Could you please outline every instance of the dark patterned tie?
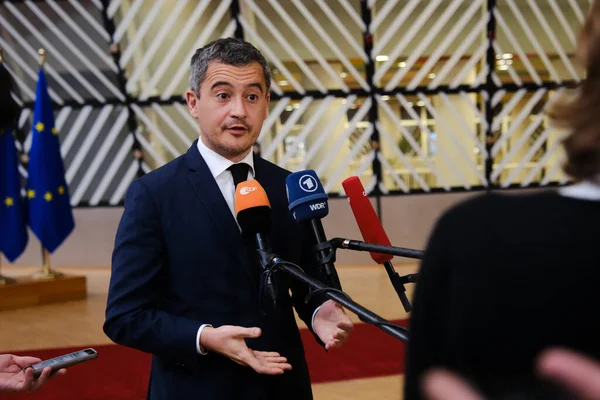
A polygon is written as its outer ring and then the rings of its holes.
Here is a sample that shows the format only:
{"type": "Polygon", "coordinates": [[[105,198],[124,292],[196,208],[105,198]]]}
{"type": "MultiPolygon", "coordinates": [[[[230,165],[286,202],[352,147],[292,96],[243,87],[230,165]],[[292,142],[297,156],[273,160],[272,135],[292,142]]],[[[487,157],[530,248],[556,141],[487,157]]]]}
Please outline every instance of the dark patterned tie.
{"type": "Polygon", "coordinates": [[[248,173],[250,166],[245,163],[232,164],[228,169],[231,173],[233,177],[234,185],[234,189],[241,182],[246,181],[248,177],[248,173]]]}
{"type": "MultiPolygon", "coordinates": [[[[260,288],[260,275],[261,269],[258,264],[257,259],[255,236],[242,233],[242,239],[249,262],[252,266],[251,270],[255,279],[254,283],[256,286],[256,292],[260,294],[262,291],[260,288]]],[[[232,174],[235,188],[241,182],[247,181],[248,177],[249,165],[245,163],[232,164],[228,169],[232,174]]],[[[259,303],[261,301],[259,297],[259,303]]]]}

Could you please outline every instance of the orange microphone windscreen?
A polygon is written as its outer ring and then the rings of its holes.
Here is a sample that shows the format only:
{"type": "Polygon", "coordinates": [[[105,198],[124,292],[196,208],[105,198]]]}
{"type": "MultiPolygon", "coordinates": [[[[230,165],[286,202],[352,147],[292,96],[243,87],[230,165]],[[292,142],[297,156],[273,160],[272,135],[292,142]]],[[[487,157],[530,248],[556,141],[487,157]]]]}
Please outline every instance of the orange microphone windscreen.
{"type": "Polygon", "coordinates": [[[270,208],[270,203],[265,191],[258,181],[254,180],[248,180],[242,182],[237,185],[235,193],[234,205],[236,216],[241,211],[253,208],[266,206],[270,208]]]}

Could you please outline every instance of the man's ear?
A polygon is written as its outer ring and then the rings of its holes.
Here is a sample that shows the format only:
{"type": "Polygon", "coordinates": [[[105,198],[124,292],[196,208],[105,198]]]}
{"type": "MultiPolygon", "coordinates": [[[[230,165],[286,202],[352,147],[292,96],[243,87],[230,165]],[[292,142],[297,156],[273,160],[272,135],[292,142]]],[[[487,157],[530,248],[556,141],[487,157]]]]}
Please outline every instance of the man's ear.
{"type": "Polygon", "coordinates": [[[188,110],[191,116],[196,119],[198,118],[198,114],[196,106],[198,99],[193,91],[189,90],[185,92],[186,101],[188,106],[188,110]]]}

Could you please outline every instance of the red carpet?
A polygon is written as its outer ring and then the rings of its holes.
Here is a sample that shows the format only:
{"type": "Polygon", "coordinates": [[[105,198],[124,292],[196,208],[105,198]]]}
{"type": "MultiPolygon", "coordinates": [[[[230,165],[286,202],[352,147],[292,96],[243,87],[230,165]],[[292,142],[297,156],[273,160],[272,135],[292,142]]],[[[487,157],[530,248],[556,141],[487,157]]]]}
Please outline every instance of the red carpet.
{"type": "MultiPolygon", "coordinates": [[[[343,347],[327,352],[315,341],[313,335],[307,330],[301,331],[312,383],[320,383],[397,374],[404,373],[404,344],[381,330],[371,325],[361,323],[356,325],[350,337],[343,347]]],[[[392,322],[407,326],[408,320],[397,320],[392,322]]]]}
{"type": "MultiPolygon", "coordinates": [[[[117,345],[95,345],[69,348],[15,352],[19,355],[30,355],[45,359],[51,358],[87,347],[94,347],[99,353],[98,359],[70,368],[66,376],[48,383],[42,391],[29,394],[0,394],[0,400],[34,399],[39,400],[144,400],[147,387],[151,355],[117,345]]],[[[313,383],[320,383],[404,373],[404,345],[400,342],[377,328],[366,324],[356,324],[354,331],[344,347],[327,353],[315,341],[311,333],[302,329],[302,335],[311,376],[313,383]]],[[[406,326],[407,321],[392,321],[406,326]]]]}

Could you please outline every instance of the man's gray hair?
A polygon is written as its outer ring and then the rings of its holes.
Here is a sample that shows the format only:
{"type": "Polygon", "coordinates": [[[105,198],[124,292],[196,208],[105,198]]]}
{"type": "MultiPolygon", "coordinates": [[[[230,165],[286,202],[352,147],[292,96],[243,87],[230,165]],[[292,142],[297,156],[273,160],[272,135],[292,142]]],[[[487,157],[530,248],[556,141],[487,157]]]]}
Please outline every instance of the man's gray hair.
{"type": "Polygon", "coordinates": [[[221,63],[236,66],[244,66],[254,62],[259,63],[262,67],[266,84],[266,92],[269,93],[271,82],[271,75],[266,61],[262,53],[251,44],[240,39],[232,38],[222,38],[214,41],[202,48],[197,49],[191,60],[191,68],[189,80],[190,89],[199,97],[200,95],[200,86],[204,80],[208,66],[211,61],[217,61],[221,63]]]}

